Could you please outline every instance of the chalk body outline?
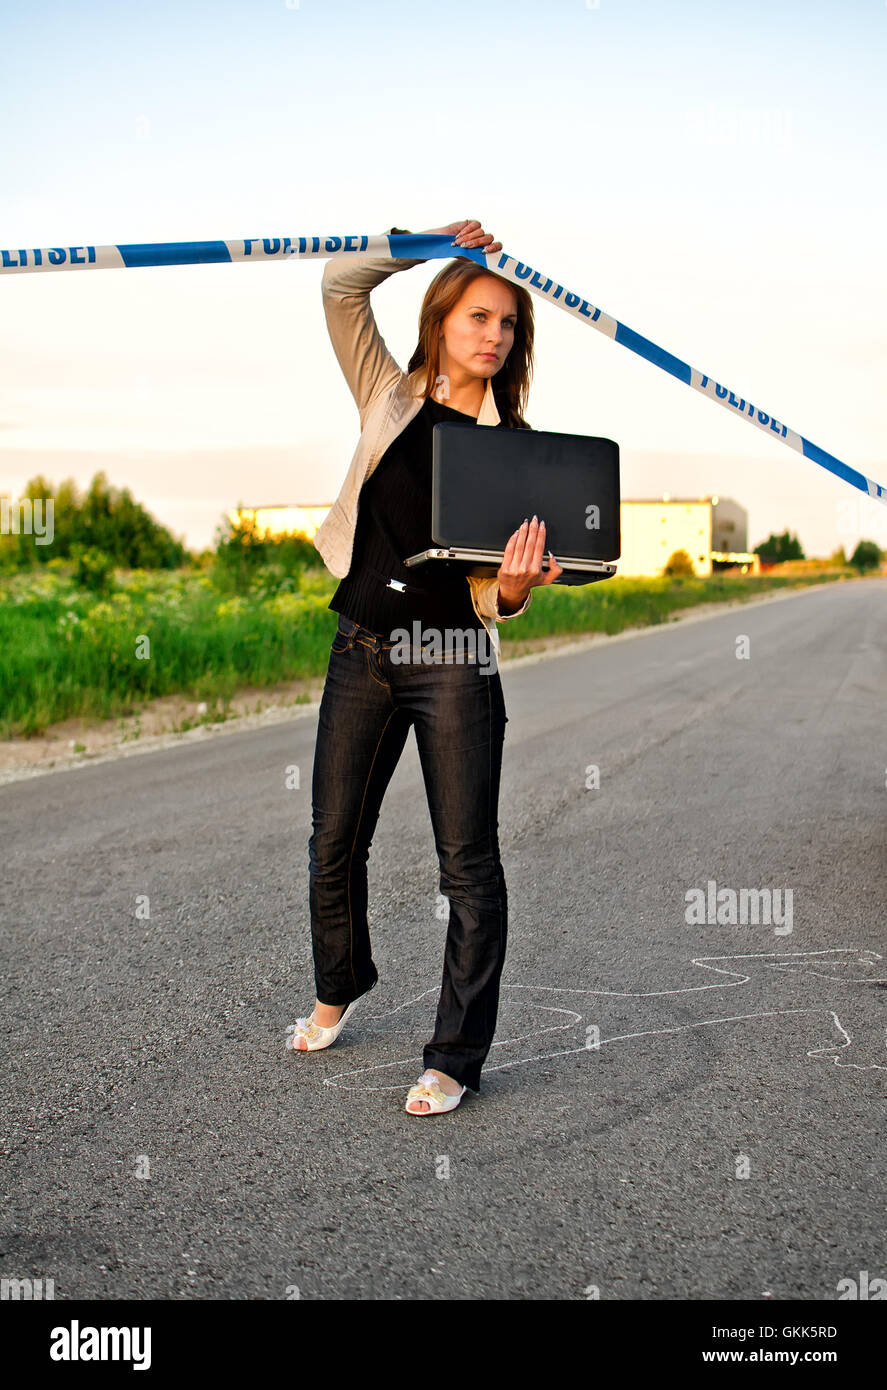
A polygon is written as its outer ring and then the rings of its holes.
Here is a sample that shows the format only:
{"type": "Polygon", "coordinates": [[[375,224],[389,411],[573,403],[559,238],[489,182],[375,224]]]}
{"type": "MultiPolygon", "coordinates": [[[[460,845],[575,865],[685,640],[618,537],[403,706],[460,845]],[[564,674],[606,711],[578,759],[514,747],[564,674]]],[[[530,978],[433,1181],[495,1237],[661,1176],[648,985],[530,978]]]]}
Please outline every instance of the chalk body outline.
{"type": "MultiPolygon", "coordinates": [[[[738,969],[724,968],[727,962],[756,961],[779,973],[803,973],[835,983],[836,975],[815,969],[818,964],[852,968],[856,964],[872,967],[883,960],[882,954],[866,948],[846,947],[804,952],[766,952],[692,957],[688,964],[732,979],[662,990],[628,991],[514,983],[502,984],[499,992],[528,991],[540,994],[576,995],[640,1000],[702,994],[708,991],[740,988],[751,983],[755,977],[738,969]]],[[[885,1034],[885,1062],[864,1064],[842,1061],[841,1055],[854,1041],[829,1000],[809,1007],[759,1011],[700,1020],[689,1023],[604,1037],[592,1048],[584,1041],[580,1046],[563,1048],[501,1063],[492,1062],[483,1067],[483,1075],[584,1052],[595,1053],[607,1046],[644,1037],[677,1034],[707,1027],[806,1014],[827,1014],[843,1039],[806,1051],[807,1058],[815,1059],[831,1052],[834,1066],[862,1071],[887,1069],[887,1030],[885,1034]]],[[[414,1056],[350,1069],[324,1078],[322,1084],[343,1090],[382,1091],[402,1089],[402,1083],[376,1086],[362,1082],[350,1085],[344,1080],[414,1065],[414,1056]]],[[[581,1025],[585,1016],[564,1006],[535,1004],[536,1011],[570,1016],[568,1021],[509,1038],[494,1040],[490,1051],[581,1025]]],[[[436,984],[382,1014],[363,1015],[362,1023],[385,1021],[440,990],[436,984]]],[[[864,974],[841,979],[840,984],[887,985],[887,977],[864,974]]],[[[384,1029],[386,1036],[401,1030],[415,1035],[415,1027],[403,1030],[384,1029]]]]}

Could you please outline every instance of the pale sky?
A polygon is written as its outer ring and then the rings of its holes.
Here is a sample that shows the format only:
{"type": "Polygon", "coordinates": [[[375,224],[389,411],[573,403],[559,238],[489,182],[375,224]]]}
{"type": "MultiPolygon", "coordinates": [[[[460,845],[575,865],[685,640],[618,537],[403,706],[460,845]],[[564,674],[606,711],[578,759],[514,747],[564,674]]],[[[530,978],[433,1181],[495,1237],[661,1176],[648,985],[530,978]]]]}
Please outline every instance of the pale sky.
{"type": "MultiPolygon", "coordinates": [[[[887,6],[883,0],[598,0],[452,0],[298,0],[46,0],[37,7],[0,0],[0,248],[379,232],[394,224],[416,231],[475,216],[506,248],[880,482],[887,483],[884,194],[887,123],[887,6]]],[[[100,466],[192,546],[208,544],[221,515],[234,504],[327,503],[338,493],[358,437],[358,416],[326,335],[320,296],[321,263],[289,262],[10,276],[0,287],[0,491],[14,495],[35,472],[85,483],[100,466]]],[[[535,298],[537,366],[527,416],[536,428],[609,436],[621,445],[623,497],[722,493],[749,509],[751,545],[788,526],[812,555],[854,545],[861,534],[887,546],[887,509],[557,309],[535,298]]],[[[433,261],[393,276],[372,295],[379,327],[402,367],[413,351],[422,292],[444,262],[433,261]]]]}

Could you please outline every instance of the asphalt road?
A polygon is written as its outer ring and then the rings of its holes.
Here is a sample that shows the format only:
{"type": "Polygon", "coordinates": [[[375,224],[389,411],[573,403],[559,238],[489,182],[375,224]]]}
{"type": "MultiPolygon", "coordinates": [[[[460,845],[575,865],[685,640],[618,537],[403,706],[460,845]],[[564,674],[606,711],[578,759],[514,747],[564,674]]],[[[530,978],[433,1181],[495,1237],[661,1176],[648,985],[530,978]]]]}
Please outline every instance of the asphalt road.
{"type": "Polygon", "coordinates": [[[370,861],[371,920],[379,981],[335,1048],[303,1057],[284,1050],[285,1027],[314,1002],[306,892],[314,717],[1,787],[4,1104],[0,1274],[55,1279],[55,1298],[588,1299],[835,1300],[840,1279],[886,1276],[884,1124],[887,1065],[887,580],[839,584],[503,670],[508,716],[499,827],[510,902],[509,942],[497,1036],[481,1085],[453,1114],[419,1120],[402,1111],[433,1022],[446,925],[437,914],[438,869],[413,739],[389,788],[370,861]],[[776,889],[780,921],[687,921],[687,893],[776,889]]]}

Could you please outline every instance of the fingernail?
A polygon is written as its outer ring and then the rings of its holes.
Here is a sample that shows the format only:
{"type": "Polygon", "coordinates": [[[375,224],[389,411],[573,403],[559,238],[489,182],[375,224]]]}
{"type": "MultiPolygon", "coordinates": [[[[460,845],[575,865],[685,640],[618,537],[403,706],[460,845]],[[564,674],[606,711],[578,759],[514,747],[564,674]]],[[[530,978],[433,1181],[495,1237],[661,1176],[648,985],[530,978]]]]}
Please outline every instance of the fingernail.
{"type": "Polygon", "coordinates": [[[534,514],[532,518],[533,522],[538,522],[538,518],[536,514],[534,514]]]}

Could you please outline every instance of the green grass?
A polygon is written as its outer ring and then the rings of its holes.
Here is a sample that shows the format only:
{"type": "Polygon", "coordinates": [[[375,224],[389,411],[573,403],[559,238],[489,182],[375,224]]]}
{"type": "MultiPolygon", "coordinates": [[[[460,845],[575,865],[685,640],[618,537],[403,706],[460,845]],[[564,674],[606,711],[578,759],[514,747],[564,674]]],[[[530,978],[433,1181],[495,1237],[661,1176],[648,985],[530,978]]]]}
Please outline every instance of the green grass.
{"type": "Polygon", "coordinates": [[[507,642],[556,634],[603,633],[612,635],[631,627],[661,624],[679,611],[702,603],[749,599],[761,594],[791,587],[798,587],[844,577],[841,571],[823,570],[793,575],[768,574],[757,576],[723,573],[706,578],[615,578],[588,586],[562,587],[534,591],[530,608],[520,618],[500,624],[504,655],[507,642]]]}
{"type": "MultiPolygon", "coordinates": [[[[264,686],[325,673],[337,616],[327,607],[337,581],[324,570],[307,570],[275,591],[259,575],[248,597],[221,597],[206,572],[117,572],[114,593],[100,598],[74,585],[69,573],[59,568],[11,576],[0,575],[0,737],[31,736],[70,716],[118,717],[133,714],[149,699],[176,693],[214,706],[228,701],[240,686],[264,686]]],[[[527,614],[499,625],[504,649],[523,640],[555,634],[599,632],[612,634],[634,626],[664,623],[674,612],[699,603],[739,597],[841,577],[839,570],[800,575],[714,576],[710,579],[615,579],[582,588],[537,589],[527,614]]]]}

